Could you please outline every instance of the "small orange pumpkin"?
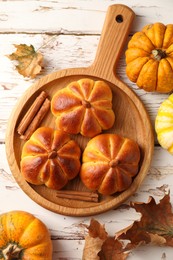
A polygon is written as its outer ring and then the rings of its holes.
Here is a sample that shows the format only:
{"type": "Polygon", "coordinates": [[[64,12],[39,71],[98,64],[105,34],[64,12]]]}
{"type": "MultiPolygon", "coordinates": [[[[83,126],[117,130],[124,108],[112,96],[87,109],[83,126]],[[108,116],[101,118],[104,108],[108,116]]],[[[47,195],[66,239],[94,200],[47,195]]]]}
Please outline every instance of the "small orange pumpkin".
{"type": "Polygon", "coordinates": [[[161,23],[156,23],[147,25],[143,28],[141,32],[135,33],[131,39],[128,44],[128,48],[126,51],[126,73],[128,77],[131,81],[136,83],[138,87],[142,88],[146,91],[152,92],[157,91],[155,92],[167,93],[173,90],[173,25],[171,24],[165,25],[161,23]]]}
{"type": "Polygon", "coordinates": [[[0,260],[13,260],[15,259],[22,260],[28,259],[33,260],[52,260],[52,244],[49,232],[45,224],[31,214],[27,212],[21,211],[11,211],[0,215],[0,260]]]}

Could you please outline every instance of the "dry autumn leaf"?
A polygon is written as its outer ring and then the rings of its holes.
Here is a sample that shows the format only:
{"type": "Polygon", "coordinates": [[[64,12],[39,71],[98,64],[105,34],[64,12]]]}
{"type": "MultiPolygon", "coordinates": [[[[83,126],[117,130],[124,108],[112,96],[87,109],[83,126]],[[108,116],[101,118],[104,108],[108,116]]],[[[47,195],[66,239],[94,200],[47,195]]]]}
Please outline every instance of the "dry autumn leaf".
{"type": "Polygon", "coordinates": [[[127,257],[129,253],[125,252],[124,251],[122,243],[116,239],[112,237],[108,237],[104,242],[102,246],[101,250],[98,255],[99,255],[100,258],[98,259],[103,260],[125,260],[127,257]]]}
{"type": "Polygon", "coordinates": [[[157,205],[154,198],[150,197],[148,203],[131,203],[131,206],[138,212],[142,215],[140,221],[135,221],[132,225],[117,233],[116,236],[119,239],[126,239],[131,241],[127,246],[128,249],[131,249],[143,243],[146,244],[150,243],[154,243],[158,245],[162,245],[173,246],[173,216],[172,209],[170,201],[170,197],[169,194],[164,196],[157,205]]]}
{"type": "Polygon", "coordinates": [[[83,252],[83,260],[98,260],[100,259],[98,255],[98,254],[100,251],[102,246],[108,235],[103,225],[102,225],[97,221],[93,219],[91,219],[90,224],[88,228],[88,234],[85,238],[85,244],[83,252]]]}
{"type": "Polygon", "coordinates": [[[37,74],[41,71],[43,59],[43,55],[40,53],[35,51],[34,47],[31,45],[29,46],[25,44],[15,45],[16,51],[13,53],[7,56],[10,60],[14,60],[18,62],[18,63],[16,66],[17,71],[22,75],[25,77],[35,78],[37,74]]]}
{"type": "Polygon", "coordinates": [[[97,221],[93,219],[91,219],[90,225],[88,228],[88,234],[85,239],[85,245],[83,253],[83,260],[125,260],[128,254],[124,253],[123,246],[119,241],[115,240],[115,238],[109,237],[103,225],[102,225],[97,221]]]}

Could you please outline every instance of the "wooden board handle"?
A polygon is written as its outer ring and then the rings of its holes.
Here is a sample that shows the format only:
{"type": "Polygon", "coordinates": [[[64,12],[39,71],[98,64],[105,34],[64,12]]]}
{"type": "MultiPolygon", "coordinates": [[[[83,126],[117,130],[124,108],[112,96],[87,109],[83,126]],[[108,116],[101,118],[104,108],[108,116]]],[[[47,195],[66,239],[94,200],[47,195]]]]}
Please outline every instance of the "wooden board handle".
{"type": "Polygon", "coordinates": [[[112,77],[115,73],[116,65],[120,55],[125,42],[128,36],[129,30],[135,16],[135,13],[128,7],[124,5],[118,4],[109,6],[106,16],[101,35],[95,59],[92,65],[92,69],[94,69],[97,75],[103,78],[112,79],[112,77]]]}

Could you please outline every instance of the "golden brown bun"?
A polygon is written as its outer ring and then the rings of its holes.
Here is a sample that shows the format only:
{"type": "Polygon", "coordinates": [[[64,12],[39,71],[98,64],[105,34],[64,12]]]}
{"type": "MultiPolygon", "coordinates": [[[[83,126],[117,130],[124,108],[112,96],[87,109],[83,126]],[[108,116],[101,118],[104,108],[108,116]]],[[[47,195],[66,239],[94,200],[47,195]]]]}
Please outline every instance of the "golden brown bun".
{"type": "Polygon", "coordinates": [[[70,139],[69,135],[61,131],[55,130],[51,128],[45,127],[39,127],[33,134],[30,138],[24,145],[22,150],[21,163],[21,172],[26,180],[30,183],[37,185],[41,185],[44,184],[48,187],[54,189],[60,189],[66,185],[68,181],[76,177],[80,170],[80,158],[81,152],[79,147],[77,143],[70,139]]]}
{"type": "Polygon", "coordinates": [[[137,174],[138,170],[138,166],[140,158],[140,152],[138,144],[132,140],[125,138],[115,134],[101,134],[91,139],[88,143],[83,153],[82,164],[81,168],[80,175],[82,181],[86,187],[92,190],[96,190],[100,193],[106,195],[110,195],[116,192],[120,192],[126,189],[130,186],[132,182],[132,178],[137,174]]]}
{"type": "Polygon", "coordinates": [[[85,78],[71,83],[63,89],[59,90],[53,97],[51,103],[51,110],[53,114],[56,118],[56,124],[57,128],[71,134],[76,134],[81,133],[83,136],[92,137],[102,132],[102,130],[108,129],[112,127],[114,123],[115,117],[114,113],[112,109],[112,92],[109,86],[105,82],[101,81],[95,81],[85,78]]]}

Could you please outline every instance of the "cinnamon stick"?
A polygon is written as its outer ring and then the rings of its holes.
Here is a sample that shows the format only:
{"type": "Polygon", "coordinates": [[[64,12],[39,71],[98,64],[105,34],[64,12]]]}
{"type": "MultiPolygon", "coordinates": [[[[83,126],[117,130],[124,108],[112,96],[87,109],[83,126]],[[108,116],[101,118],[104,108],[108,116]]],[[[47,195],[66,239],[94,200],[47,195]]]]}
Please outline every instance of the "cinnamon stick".
{"type": "Polygon", "coordinates": [[[37,129],[41,122],[44,117],[48,111],[50,107],[50,100],[47,98],[46,98],[42,105],[41,106],[41,107],[37,113],[34,117],[32,121],[26,130],[24,134],[20,136],[20,138],[25,140],[29,139],[33,132],[37,129]]]}
{"type": "Polygon", "coordinates": [[[76,200],[92,202],[98,202],[99,198],[99,197],[98,193],[94,192],[75,191],[69,190],[60,190],[56,192],[56,196],[60,198],[63,198],[76,200]]]}
{"type": "Polygon", "coordinates": [[[19,124],[18,129],[17,127],[17,132],[21,135],[23,135],[30,124],[38,111],[45,100],[47,98],[48,94],[44,91],[43,90],[40,94],[35,100],[28,111],[27,112],[19,124]]]}

